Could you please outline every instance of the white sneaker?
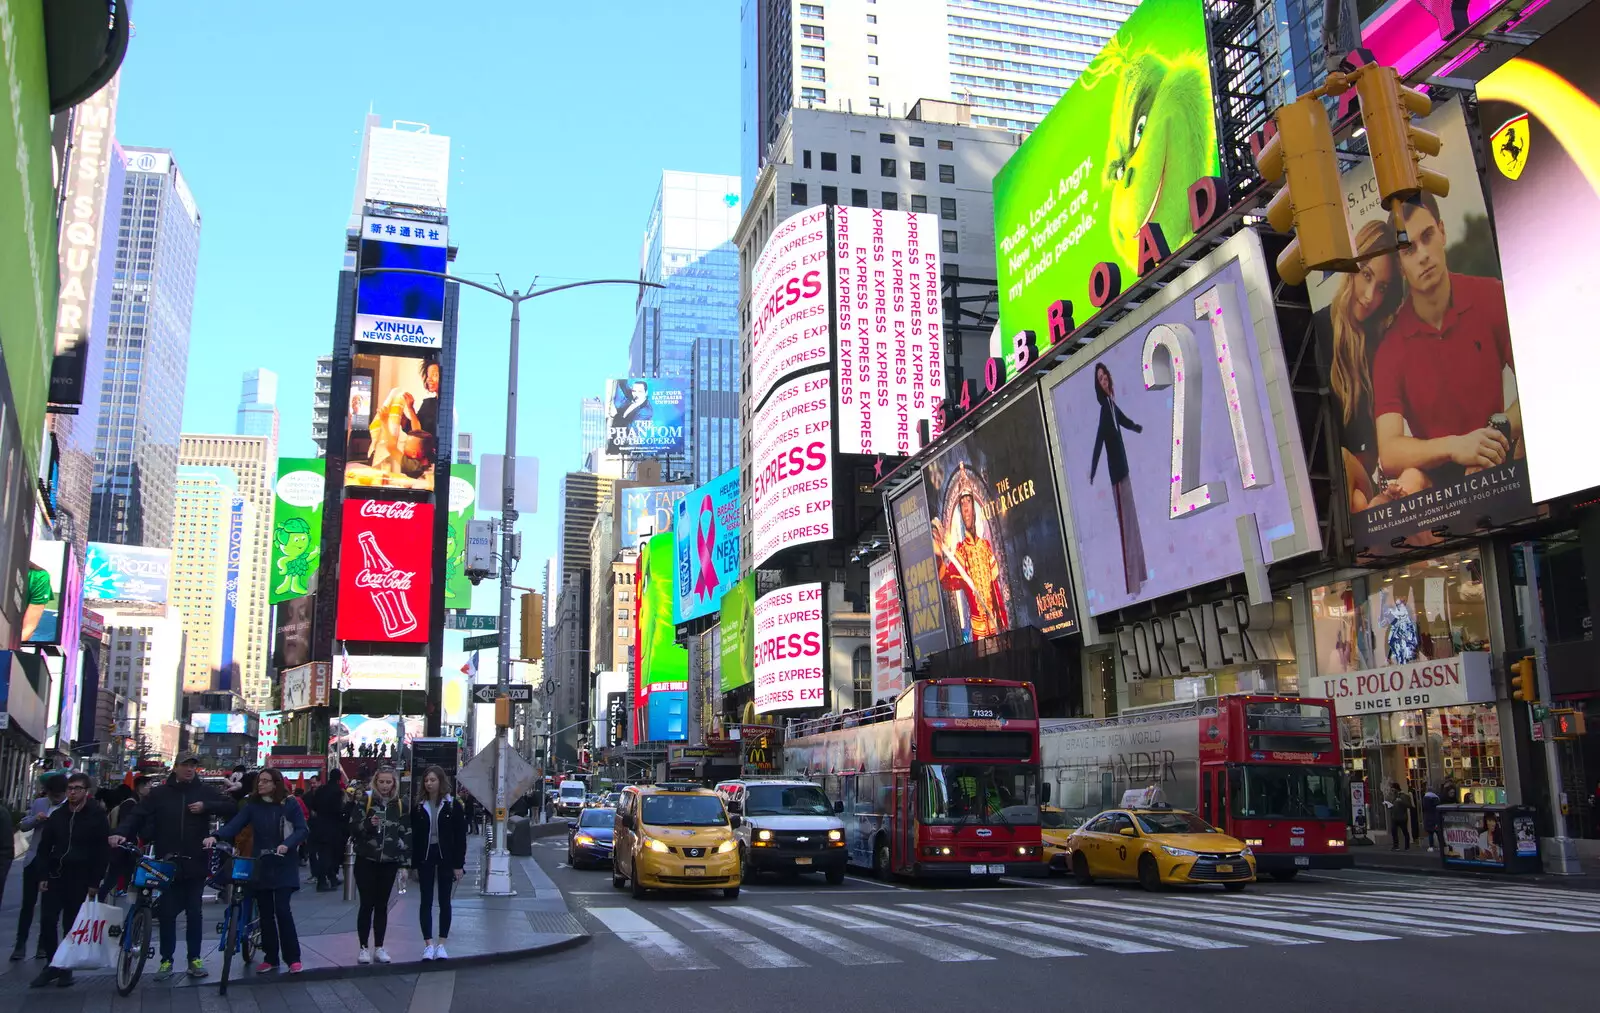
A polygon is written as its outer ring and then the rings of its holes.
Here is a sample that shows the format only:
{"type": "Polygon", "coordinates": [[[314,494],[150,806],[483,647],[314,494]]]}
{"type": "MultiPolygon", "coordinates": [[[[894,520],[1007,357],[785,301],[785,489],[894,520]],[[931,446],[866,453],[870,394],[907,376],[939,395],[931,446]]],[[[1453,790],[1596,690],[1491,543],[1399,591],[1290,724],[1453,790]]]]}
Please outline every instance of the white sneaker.
{"type": "Polygon", "coordinates": [[[433,947],[434,954],[434,959],[441,960],[449,959],[446,950],[445,945],[441,942],[433,947]]]}
{"type": "Polygon", "coordinates": [[[381,964],[387,964],[391,963],[391,957],[382,946],[376,948],[374,955],[377,962],[381,964]]]}
{"type": "Polygon", "coordinates": [[[436,953],[436,947],[432,945],[426,945],[422,955],[422,960],[429,961],[435,959],[436,953]]]}
{"type": "Polygon", "coordinates": [[[357,963],[363,965],[372,963],[372,952],[366,947],[361,947],[358,953],[357,959],[357,963]]]}

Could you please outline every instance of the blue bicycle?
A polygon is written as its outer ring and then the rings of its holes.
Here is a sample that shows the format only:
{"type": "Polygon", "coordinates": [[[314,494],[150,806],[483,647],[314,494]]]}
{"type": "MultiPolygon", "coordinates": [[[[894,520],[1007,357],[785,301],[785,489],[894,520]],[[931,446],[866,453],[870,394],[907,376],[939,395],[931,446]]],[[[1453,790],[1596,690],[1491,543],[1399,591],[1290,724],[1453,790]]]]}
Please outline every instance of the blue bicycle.
{"type": "Polygon", "coordinates": [[[168,861],[158,861],[141,853],[137,847],[124,844],[119,847],[139,857],[138,862],[128,886],[135,898],[119,931],[119,953],[116,978],[116,988],[119,995],[126,996],[136,987],[148,958],[153,952],[150,941],[152,920],[164,888],[171,882],[177,871],[176,863],[168,861]]]}
{"type": "Polygon", "coordinates": [[[260,928],[259,913],[253,902],[253,893],[250,886],[255,863],[261,859],[238,857],[233,847],[219,840],[213,846],[215,855],[228,858],[226,878],[222,885],[226,906],[223,919],[218,925],[220,936],[219,948],[223,956],[219,994],[226,994],[233,957],[237,953],[248,967],[260,944],[260,928]]]}

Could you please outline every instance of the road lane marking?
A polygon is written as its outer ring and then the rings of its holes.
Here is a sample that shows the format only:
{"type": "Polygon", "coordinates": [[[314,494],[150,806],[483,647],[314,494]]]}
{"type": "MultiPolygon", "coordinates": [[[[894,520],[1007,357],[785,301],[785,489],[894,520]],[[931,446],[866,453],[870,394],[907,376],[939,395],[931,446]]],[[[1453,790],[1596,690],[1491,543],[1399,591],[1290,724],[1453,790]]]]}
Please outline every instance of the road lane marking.
{"type": "Polygon", "coordinates": [[[968,941],[1000,947],[1010,952],[1033,959],[1082,956],[1081,952],[1048,945],[1025,937],[979,928],[965,923],[946,920],[913,913],[907,909],[921,908],[948,919],[949,911],[926,905],[898,905],[888,908],[869,905],[851,905],[852,908],[889,921],[901,920],[919,928],[964,939],[968,941]]]}
{"type": "Polygon", "coordinates": [[[861,933],[872,937],[878,941],[910,950],[935,961],[946,962],[993,960],[992,956],[942,940],[938,940],[878,921],[853,916],[840,911],[809,905],[797,905],[788,909],[815,919],[828,922],[837,927],[861,933]]]}
{"type": "Polygon", "coordinates": [[[767,929],[795,944],[800,945],[839,963],[852,966],[869,964],[900,963],[899,958],[863,946],[851,940],[797,921],[791,920],[762,909],[730,907],[722,910],[729,914],[767,929]]]}
{"type": "MultiPolygon", "coordinates": [[[[1164,905],[1138,904],[1138,910],[1189,920],[1226,925],[1238,925],[1250,928],[1273,930],[1342,941],[1378,941],[1395,940],[1398,936],[1323,926],[1301,925],[1268,918],[1250,917],[1171,908],[1164,905]]],[[[1076,899],[1061,901],[1063,905],[1080,905],[1116,909],[1122,905],[1106,901],[1076,899]]]]}
{"type": "MultiPolygon", "coordinates": [[[[1027,910],[1030,916],[1048,922],[1070,926],[1089,926],[1099,930],[1117,931],[1171,946],[1192,949],[1211,949],[1242,948],[1242,944],[1188,933],[1141,926],[1123,926],[1098,917],[1092,924],[1053,912],[1045,902],[1024,902],[1021,906],[1027,910]]],[[[981,906],[970,904],[964,906],[981,906]]]]}
{"type": "Polygon", "coordinates": [[[684,924],[694,933],[745,967],[755,969],[808,966],[804,961],[734,926],[714,918],[702,911],[687,907],[676,907],[667,911],[668,916],[684,924]]]}
{"type": "MultiPolygon", "coordinates": [[[[1431,938],[1447,938],[1459,936],[1465,931],[1449,926],[1434,926],[1421,923],[1417,911],[1400,913],[1371,910],[1370,906],[1353,906],[1280,897],[1268,899],[1231,899],[1225,902],[1228,908],[1240,908],[1256,914],[1270,916],[1299,916],[1321,924],[1334,923],[1346,927],[1382,932],[1398,932],[1404,935],[1431,938]]],[[[1493,930],[1485,928],[1485,934],[1521,934],[1513,930],[1493,930]]]]}
{"type": "Polygon", "coordinates": [[[616,937],[628,945],[656,970],[716,970],[716,964],[701,956],[670,933],[629,908],[588,908],[588,912],[613,932],[616,937]]]}
{"type": "Polygon", "coordinates": [[[995,912],[1012,917],[999,918],[986,914],[951,911],[952,916],[968,918],[990,927],[999,927],[1052,939],[1058,941],[1123,954],[1170,952],[1166,947],[1082,931],[1056,924],[1018,918],[1019,912],[998,906],[964,902],[958,906],[984,912],[995,912]]]}
{"type": "Polygon", "coordinates": [[[1418,904],[1389,900],[1364,900],[1352,909],[1310,900],[1293,899],[1285,902],[1304,907],[1350,913],[1357,917],[1385,921],[1438,922],[1445,927],[1461,925],[1464,931],[1476,931],[1488,934],[1519,934],[1519,930],[1574,932],[1600,932],[1600,924],[1578,924],[1523,917],[1521,912],[1508,913],[1490,908],[1479,910],[1453,910],[1458,902],[1435,899],[1418,904]]]}

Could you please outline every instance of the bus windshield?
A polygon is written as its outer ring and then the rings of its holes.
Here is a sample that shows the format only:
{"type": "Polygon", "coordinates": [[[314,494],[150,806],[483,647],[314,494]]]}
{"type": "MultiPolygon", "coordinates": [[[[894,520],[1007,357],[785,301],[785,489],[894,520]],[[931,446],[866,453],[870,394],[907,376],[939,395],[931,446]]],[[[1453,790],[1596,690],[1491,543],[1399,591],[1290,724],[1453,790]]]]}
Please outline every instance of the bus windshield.
{"type": "Polygon", "coordinates": [[[833,809],[820,787],[809,785],[797,786],[753,785],[747,789],[744,809],[747,816],[799,815],[816,816],[832,815],[833,809]]]}
{"type": "Polygon", "coordinates": [[[976,684],[938,685],[929,683],[923,690],[922,716],[932,718],[956,718],[1032,720],[1037,718],[1032,694],[1029,687],[976,684]]]}
{"type": "Polygon", "coordinates": [[[1037,825],[1039,821],[1039,774],[1034,768],[1014,765],[1000,766],[984,764],[928,764],[922,769],[919,788],[921,821],[925,824],[957,825],[979,823],[1018,825],[1037,825]]]}
{"type": "Polygon", "coordinates": [[[1233,815],[1238,818],[1345,819],[1344,794],[1341,788],[1341,770],[1333,767],[1250,765],[1231,768],[1230,773],[1230,792],[1233,815]]]}

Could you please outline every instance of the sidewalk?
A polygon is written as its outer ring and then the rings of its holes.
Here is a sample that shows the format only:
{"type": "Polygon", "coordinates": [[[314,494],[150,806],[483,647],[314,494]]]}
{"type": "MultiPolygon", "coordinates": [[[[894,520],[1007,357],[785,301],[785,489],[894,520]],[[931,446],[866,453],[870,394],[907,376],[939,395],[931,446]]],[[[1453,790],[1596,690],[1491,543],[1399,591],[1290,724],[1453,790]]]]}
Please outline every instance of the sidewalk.
{"type": "MultiPolygon", "coordinates": [[[[392,964],[357,965],[356,900],[344,901],[342,889],[319,894],[308,880],[294,896],[293,909],[302,949],[303,973],[292,977],[283,971],[258,976],[235,960],[229,986],[443,970],[542,955],[587,942],[590,936],[568,909],[558,889],[532,858],[511,857],[513,897],[481,897],[476,886],[482,861],[482,837],[471,837],[466,872],[452,899],[453,919],[447,961],[423,962],[419,920],[419,885],[409,881],[391,896],[386,944],[392,964]]],[[[31,957],[38,940],[37,917],[24,962],[9,962],[21,899],[20,868],[13,867],[0,908],[0,993],[24,987],[44,965],[31,957]]],[[[163,983],[152,981],[159,957],[149,960],[137,991],[216,985],[222,965],[217,949],[222,908],[208,894],[202,952],[210,977],[196,980],[180,974],[163,983]]],[[[115,977],[110,973],[79,973],[72,992],[110,993],[115,977]]],[[[186,956],[180,919],[177,963],[186,956]]]]}
{"type": "Polygon", "coordinates": [[[1417,844],[1408,850],[1392,850],[1379,838],[1380,844],[1350,848],[1357,870],[1384,871],[1483,879],[1600,891],[1600,866],[1586,861],[1581,875],[1571,876],[1544,874],[1509,874],[1487,870],[1478,870],[1444,866],[1438,851],[1429,853],[1424,844],[1417,844]]]}

